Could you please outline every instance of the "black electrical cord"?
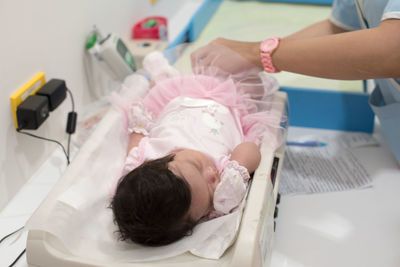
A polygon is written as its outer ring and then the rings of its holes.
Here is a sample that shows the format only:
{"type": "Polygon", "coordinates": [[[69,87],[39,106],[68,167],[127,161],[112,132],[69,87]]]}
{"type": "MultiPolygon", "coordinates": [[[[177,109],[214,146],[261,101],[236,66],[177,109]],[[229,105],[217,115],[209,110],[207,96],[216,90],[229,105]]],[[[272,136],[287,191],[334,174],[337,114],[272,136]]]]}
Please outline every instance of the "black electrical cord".
{"type": "Polygon", "coordinates": [[[14,266],[18,261],[24,254],[26,251],[26,249],[24,249],[17,257],[9,266],[10,267],[14,266]]]}
{"type": "MultiPolygon", "coordinates": [[[[75,122],[74,128],[72,132],[69,129],[68,124],[69,126],[69,121],[67,121],[67,127],[68,137],[67,152],[68,156],[68,160],[69,162],[70,154],[70,148],[71,136],[75,129],[76,121],[75,122]]],[[[76,114],[75,111],[75,106],[74,99],[72,93],[68,88],[67,91],[70,96],[72,108],[72,111],[70,112],[68,116],[68,120],[70,120],[70,114],[72,113],[76,114]]]]}
{"type": "MultiPolygon", "coordinates": [[[[27,132],[23,131],[19,128],[18,127],[17,132],[36,138],[47,141],[53,142],[57,144],[61,147],[63,151],[67,161],[67,165],[71,164],[70,163],[70,152],[71,134],[74,132],[75,128],[76,121],[74,121],[73,131],[69,130],[67,125],[68,140],[67,147],[67,151],[65,148],[59,141],[43,137],[27,132]]],[[[70,113],[72,113],[76,116],[74,99],[72,93],[69,89],[66,89],[71,99],[72,110],[70,113]]],[[[69,113],[68,119],[69,121],[70,119],[70,115],[69,113]]]]}
{"type": "Polygon", "coordinates": [[[9,234],[8,234],[1,239],[0,242],[1,243],[6,239],[16,233],[23,229],[24,227],[23,226],[18,229],[9,234]]]}
{"type": "MultiPolygon", "coordinates": [[[[8,234],[2,238],[1,237],[0,243],[2,242],[14,234],[18,232],[24,228],[25,227],[20,227],[20,228],[16,230],[9,234],[8,234]]],[[[15,264],[22,256],[26,251],[26,250],[25,248],[9,266],[10,267],[14,266],[15,264]]]]}
{"type": "Polygon", "coordinates": [[[70,145],[71,139],[71,135],[69,132],[68,137],[67,149],[68,159],[70,158],[70,145]]]}
{"type": "Polygon", "coordinates": [[[69,94],[71,99],[72,111],[75,111],[75,106],[74,99],[72,93],[68,88],[67,90],[68,94],[69,94]]]}
{"type": "MultiPolygon", "coordinates": [[[[62,149],[66,157],[68,166],[70,164],[69,157],[69,153],[68,155],[63,145],[59,142],[55,140],[50,139],[39,136],[26,132],[22,131],[19,129],[17,129],[17,132],[33,137],[43,140],[53,142],[59,145],[62,149]]],[[[17,257],[9,266],[10,267],[14,266],[18,261],[24,254],[26,251],[26,247],[17,257]]],[[[22,226],[21,228],[9,234],[3,238],[0,242],[23,228],[22,226]]]]}
{"type": "Polygon", "coordinates": [[[65,155],[67,160],[67,164],[69,164],[70,163],[69,158],[69,156],[66,151],[63,145],[59,142],[55,140],[43,137],[26,132],[19,129],[17,129],[17,132],[36,138],[47,141],[53,142],[59,145],[62,149],[65,155]]]}

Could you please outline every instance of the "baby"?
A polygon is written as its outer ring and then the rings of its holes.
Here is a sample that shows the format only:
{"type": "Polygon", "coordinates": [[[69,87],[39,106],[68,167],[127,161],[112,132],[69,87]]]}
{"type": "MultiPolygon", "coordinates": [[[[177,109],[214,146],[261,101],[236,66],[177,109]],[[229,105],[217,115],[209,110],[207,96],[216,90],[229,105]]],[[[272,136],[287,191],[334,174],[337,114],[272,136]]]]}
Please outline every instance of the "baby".
{"type": "MultiPolygon", "coordinates": [[[[126,109],[127,127],[130,134],[130,139],[124,173],[118,185],[111,203],[115,221],[118,226],[121,239],[152,246],[166,245],[190,234],[194,226],[202,220],[217,217],[233,211],[241,202],[245,194],[250,174],[254,172],[260,162],[261,156],[258,146],[262,137],[273,127],[279,127],[280,118],[277,118],[267,110],[260,110],[248,94],[239,90],[239,85],[229,78],[224,80],[206,75],[180,76],[176,74],[168,75],[164,75],[141,101],[134,102],[126,109]]],[[[150,72],[166,63],[157,55],[152,58],[147,57],[144,64],[150,72]]]]}

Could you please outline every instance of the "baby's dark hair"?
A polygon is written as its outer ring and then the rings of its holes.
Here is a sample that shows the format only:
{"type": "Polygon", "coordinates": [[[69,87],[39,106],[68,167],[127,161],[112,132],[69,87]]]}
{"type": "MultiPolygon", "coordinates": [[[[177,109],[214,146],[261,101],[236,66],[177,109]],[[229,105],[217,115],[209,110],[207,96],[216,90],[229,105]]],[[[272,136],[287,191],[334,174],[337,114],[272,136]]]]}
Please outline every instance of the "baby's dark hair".
{"type": "Polygon", "coordinates": [[[169,244],[187,235],[190,235],[196,222],[187,215],[191,202],[191,194],[190,187],[186,181],[176,175],[168,169],[168,163],[172,161],[175,155],[172,154],[162,158],[145,162],[141,165],[133,170],[121,179],[118,186],[115,194],[110,205],[114,214],[114,221],[119,228],[120,240],[130,240],[137,243],[150,246],[157,246],[169,244]]]}

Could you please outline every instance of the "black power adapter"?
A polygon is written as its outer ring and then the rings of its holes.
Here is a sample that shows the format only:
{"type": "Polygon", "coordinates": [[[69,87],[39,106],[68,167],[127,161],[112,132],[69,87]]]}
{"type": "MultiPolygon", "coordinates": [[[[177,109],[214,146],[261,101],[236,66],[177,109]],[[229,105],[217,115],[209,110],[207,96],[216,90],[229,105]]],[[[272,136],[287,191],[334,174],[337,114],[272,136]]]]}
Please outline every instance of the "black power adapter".
{"type": "Polygon", "coordinates": [[[56,79],[52,79],[48,82],[33,95],[28,96],[17,108],[17,112],[18,130],[26,129],[31,130],[35,130],[46,120],[49,115],[49,111],[52,111],[60,105],[66,97],[67,88],[64,80],[56,79]]]}
{"type": "Polygon", "coordinates": [[[67,88],[64,80],[53,79],[48,82],[33,95],[28,96],[17,108],[16,116],[18,125],[17,132],[40,139],[56,143],[61,146],[66,157],[68,165],[70,162],[70,143],[71,135],[76,131],[77,115],[75,111],[75,106],[72,92],[67,88]],[[67,91],[71,97],[72,111],[68,113],[68,117],[66,131],[68,134],[68,146],[66,151],[63,145],[58,141],[35,135],[28,132],[22,131],[23,129],[34,130],[40,126],[49,115],[49,112],[57,108],[63,101],[66,97],[67,91]]]}
{"type": "MultiPolygon", "coordinates": [[[[33,95],[31,95],[24,100],[17,108],[18,129],[35,130],[46,120],[49,115],[49,111],[55,110],[64,100],[67,96],[67,87],[64,80],[56,79],[51,79],[33,95]]],[[[71,134],[75,132],[75,129],[77,116],[76,112],[73,111],[68,114],[67,133],[71,134]]]]}
{"type": "Polygon", "coordinates": [[[17,107],[17,111],[18,129],[26,129],[35,130],[46,120],[49,115],[49,102],[47,97],[39,95],[30,95],[17,107]]]}
{"type": "Polygon", "coordinates": [[[66,97],[67,88],[64,80],[56,79],[52,79],[48,82],[41,88],[36,92],[36,95],[41,95],[47,97],[49,102],[49,107],[50,111],[52,111],[58,107],[63,101],[66,97]]]}

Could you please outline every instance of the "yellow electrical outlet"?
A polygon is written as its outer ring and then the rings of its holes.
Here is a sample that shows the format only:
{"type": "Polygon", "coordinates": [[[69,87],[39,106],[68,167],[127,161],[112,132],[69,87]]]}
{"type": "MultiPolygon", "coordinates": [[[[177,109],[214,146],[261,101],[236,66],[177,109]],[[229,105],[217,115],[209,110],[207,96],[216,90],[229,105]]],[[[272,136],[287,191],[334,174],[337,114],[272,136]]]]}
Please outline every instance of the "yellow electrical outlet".
{"type": "Polygon", "coordinates": [[[36,93],[45,83],[45,76],[44,72],[39,72],[41,73],[36,74],[32,79],[25,84],[12,95],[10,97],[11,106],[13,118],[14,120],[15,128],[18,129],[17,111],[17,107],[30,95],[32,95],[36,93]]]}

